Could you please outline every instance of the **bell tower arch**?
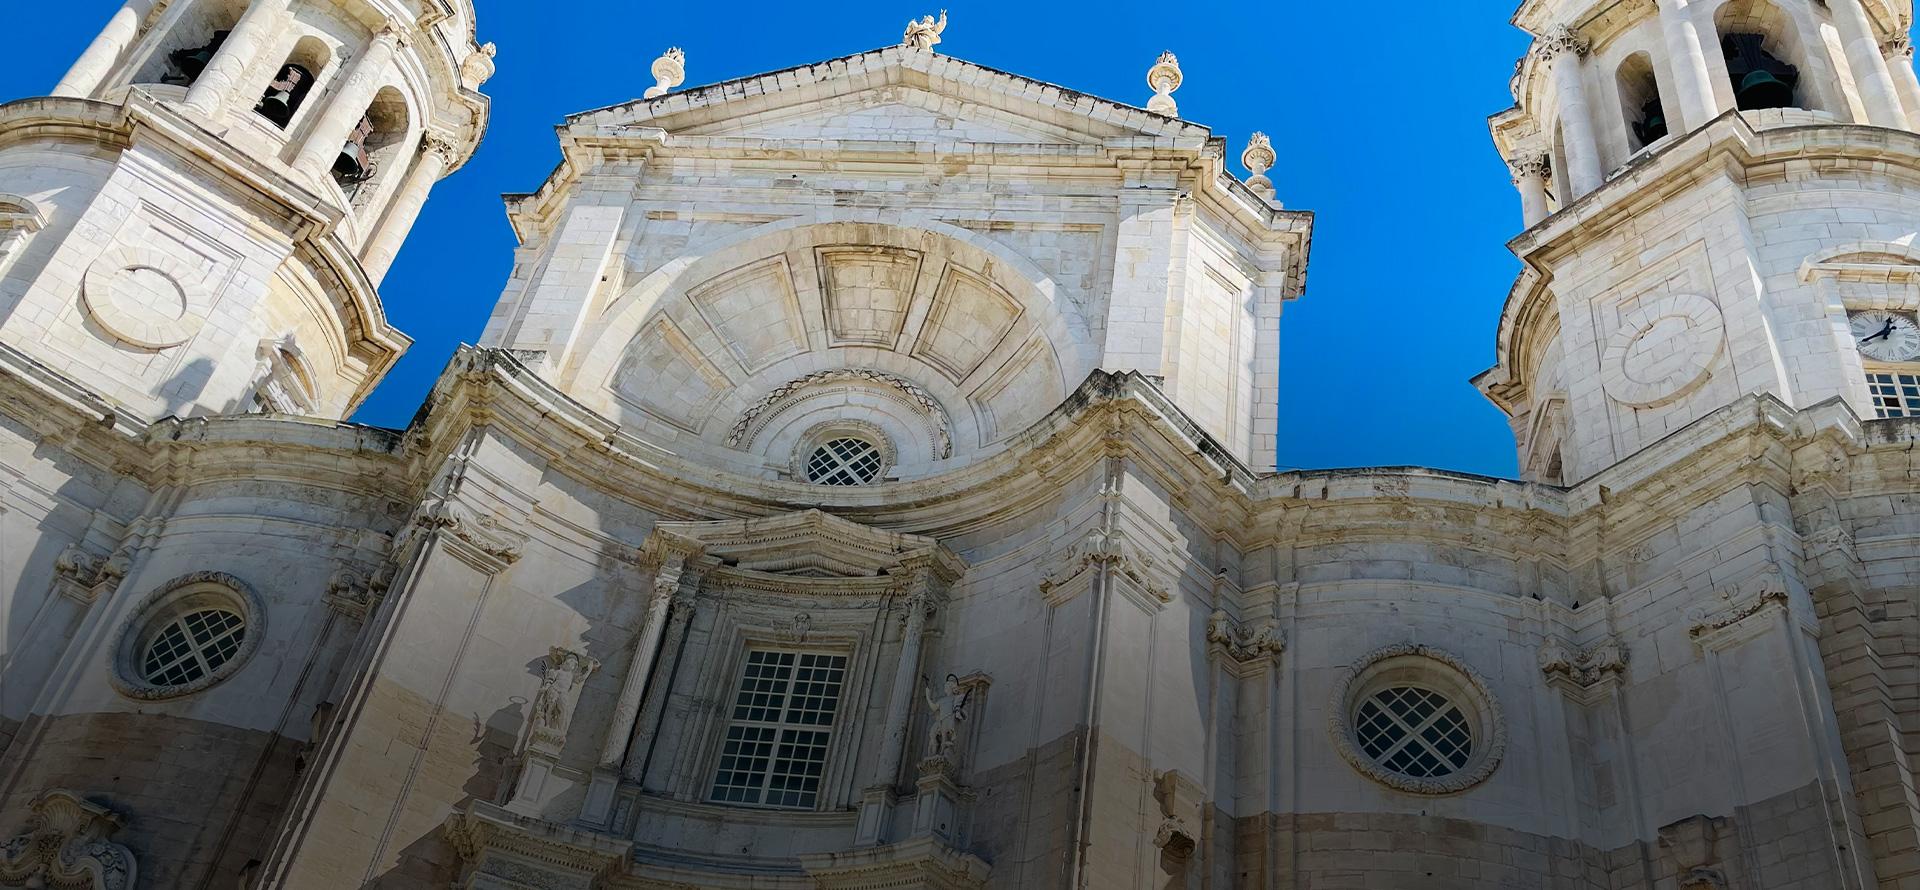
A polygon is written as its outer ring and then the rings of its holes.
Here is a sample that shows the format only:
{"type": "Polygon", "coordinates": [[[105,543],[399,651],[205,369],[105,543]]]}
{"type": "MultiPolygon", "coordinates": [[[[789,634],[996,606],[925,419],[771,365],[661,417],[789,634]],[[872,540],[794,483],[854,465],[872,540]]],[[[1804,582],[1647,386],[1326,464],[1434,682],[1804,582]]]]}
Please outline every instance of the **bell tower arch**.
{"type": "Polygon", "coordinates": [[[47,97],[0,104],[0,215],[29,222],[0,225],[0,344],[141,421],[285,408],[324,418],[343,418],[355,408],[411,342],[386,322],[377,289],[435,183],[470,157],[487,125],[488,102],[478,89],[493,70],[492,47],[477,44],[469,0],[423,4],[419,14],[364,0],[126,0],[47,97]],[[306,381],[303,399],[282,398],[288,378],[306,381]]]}
{"type": "Polygon", "coordinates": [[[1666,0],[1630,7],[1586,0],[1528,0],[1513,21],[1537,37],[1514,79],[1515,107],[1492,118],[1492,133],[1521,193],[1524,230],[1511,244],[1525,265],[1501,317],[1497,365],[1476,381],[1511,417],[1530,479],[1556,466],[1562,483],[1585,479],[1746,395],[1767,394],[1797,409],[1840,397],[1863,419],[1920,413],[1920,302],[1904,247],[1920,228],[1920,104],[1909,44],[1910,4],[1896,0],[1666,0]]]}

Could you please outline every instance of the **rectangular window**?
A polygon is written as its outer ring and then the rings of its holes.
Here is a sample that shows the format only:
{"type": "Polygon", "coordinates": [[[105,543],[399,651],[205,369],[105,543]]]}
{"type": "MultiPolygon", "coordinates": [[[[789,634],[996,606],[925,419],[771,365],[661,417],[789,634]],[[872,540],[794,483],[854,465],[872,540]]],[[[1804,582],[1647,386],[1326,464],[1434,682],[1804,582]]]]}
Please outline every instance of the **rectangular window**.
{"type": "Polygon", "coordinates": [[[811,809],[816,806],[831,730],[837,712],[847,661],[844,655],[763,650],[749,650],[725,737],[711,796],[712,801],[785,808],[811,809]]]}
{"type": "Polygon", "coordinates": [[[1920,417],[1920,373],[1877,372],[1867,374],[1873,404],[1877,417],[1884,418],[1920,417]]]}

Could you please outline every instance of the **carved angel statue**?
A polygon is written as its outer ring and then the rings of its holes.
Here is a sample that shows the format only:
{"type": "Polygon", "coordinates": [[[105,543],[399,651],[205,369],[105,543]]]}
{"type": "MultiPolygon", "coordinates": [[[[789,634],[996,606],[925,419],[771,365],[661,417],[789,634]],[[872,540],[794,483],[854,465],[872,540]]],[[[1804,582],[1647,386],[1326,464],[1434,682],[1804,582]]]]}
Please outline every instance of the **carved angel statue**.
{"type": "Polygon", "coordinates": [[[564,740],[575,700],[575,690],[598,665],[594,660],[583,655],[555,647],[551,652],[544,669],[540,688],[535,698],[532,713],[536,740],[555,742],[564,740]]]}
{"type": "Polygon", "coordinates": [[[967,719],[966,709],[971,692],[963,688],[957,675],[949,673],[946,678],[943,692],[937,693],[931,683],[924,687],[925,698],[931,713],[928,730],[926,757],[931,758],[951,756],[957,738],[959,726],[967,719]]]}
{"type": "Polygon", "coordinates": [[[941,42],[941,36],[947,24],[947,11],[942,9],[937,22],[934,16],[927,15],[916,21],[910,21],[903,38],[903,44],[918,49],[931,50],[933,46],[941,42]]]}

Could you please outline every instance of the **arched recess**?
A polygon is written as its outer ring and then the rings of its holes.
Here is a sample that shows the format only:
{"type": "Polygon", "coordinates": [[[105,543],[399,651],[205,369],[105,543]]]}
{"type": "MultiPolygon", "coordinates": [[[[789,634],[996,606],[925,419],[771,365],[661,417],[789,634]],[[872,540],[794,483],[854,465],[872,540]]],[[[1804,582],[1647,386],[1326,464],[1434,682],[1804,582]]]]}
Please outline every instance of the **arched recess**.
{"type": "Polygon", "coordinates": [[[1773,0],[1728,0],[1715,11],[1714,20],[1720,52],[1709,57],[1722,71],[1727,92],[1721,97],[1744,111],[1786,108],[1833,113],[1833,98],[1829,93],[1830,70],[1819,62],[1819,54],[1809,52],[1810,29],[1773,0]]]}
{"type": "Polygon", "coordinates": [[[21,196],[0,192],[0,274],[4,273],[13,260],[24,252],[27,241],[46,226],[46,216],[35,203],[21,196]]]}
{"type": "Polygon", "coordinates": [[[284,61],[274,72],[253,109],[280,130],[288,130],[303,116],[299,113],[306,107],[320,80],[328,74],[333,58],[333,49],[326,41],[315,35],[305,35],[298,39],[284,61]]]}
{"type": "Polygon", "coordinates": [[[1629,156],[1669,136],[1670,129],[1652,56],[1645,51],[1632,54],[1622,61],[1616,72],[1616,84],[1620,99],[1629,156]]]}
{"type": "Polygon", "coordinates": [[[563,389],[625,424],[698,441],[774,468],[791,467],[793,443],[809,441],[819,425],[854,421],[885,432],[906,473],[981,450],[1044,416],[1097,365],[1098,353],[1078,312],[1037,265],[976,234],[928,219],[882,220],[868,216],[827,214],[758,226],[689,252],[641,279],[590,322],[559,374],[563,389]]]}

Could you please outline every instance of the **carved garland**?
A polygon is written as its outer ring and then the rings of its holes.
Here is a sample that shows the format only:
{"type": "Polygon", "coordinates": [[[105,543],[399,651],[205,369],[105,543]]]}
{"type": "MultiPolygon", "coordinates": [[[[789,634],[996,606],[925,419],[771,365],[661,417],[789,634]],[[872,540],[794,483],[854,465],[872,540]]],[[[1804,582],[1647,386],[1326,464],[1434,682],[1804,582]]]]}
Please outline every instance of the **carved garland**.
{"type": "Polygon", "coordinates": [[[1484,677],[1463,660],[1449,652],[1421,644],[1402,643],[1375,650],[1351,665],[1334,687],[1329,709],[1329,726],[1336,750],[1359,772],[1377,782],[1400,791],[1425,795],[1447,795],[1467,790],[1486,780],[1503,760],[1508,734],[1503,712],[1488,690],[1484,677]],[[1475,749],[1470,762],[1459,771],[1446,776],[1420,779],[1387,769],[1359,749],[1351,719],[1356,688],[1371,668],[1384,661],[1411,656],[1432,661],[1437,669],[1453,673],[1470,695],[1482,718],[1475,728],[1476,741],[1485,743],[1475,749]]]}
{"type": "Polygon", "coordinates": [[[876,370],[843,368],[817,372],[782,384],[749,407],[734,424],[725,443],[730,447],[740,447],[761,417],[778,404],[805,388],[821,384],[845,380],[874,383],[898,390],[933,423],[936,455],[942,459],[952,456],[951,423],[943,407],[923,388],[904,378],[876,370]]]}

